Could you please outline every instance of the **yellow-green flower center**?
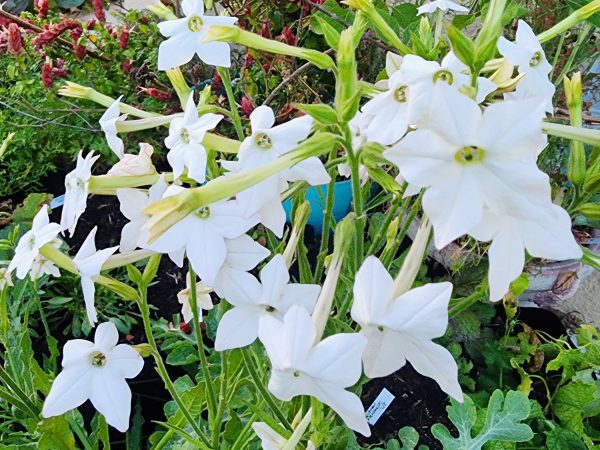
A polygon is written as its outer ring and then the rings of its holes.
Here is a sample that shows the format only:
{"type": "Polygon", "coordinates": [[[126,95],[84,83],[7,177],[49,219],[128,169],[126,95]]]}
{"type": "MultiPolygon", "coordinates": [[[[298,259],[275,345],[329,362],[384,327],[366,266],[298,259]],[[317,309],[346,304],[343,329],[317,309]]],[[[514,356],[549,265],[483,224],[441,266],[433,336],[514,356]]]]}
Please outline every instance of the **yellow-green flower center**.
{"type": "Polygon", "coordinates": [[[194,32],[198,32],[202,30],[203,26],[203,21],[202,17],[198,16],[193,16],[189,18],[188,23],[188,27],[190,31],[194,32]]]}
{"type": "Polygon", "coordinates": [[[210,216],[211,212],[209,207],[207,206],[206,206],[199,208],[196,212],[196,216],[201,219],[208,219],[210,216]]]}
{"type": "Polygon", "coordinates": [[[481,162],[484,158],[485,152],[482,148],[475,146],[466,146],[458,150],[455,154],[455,160],[462,164],[468,164],[472,163],[481,162]]]}
{"type": "Polygon", "coordinates": [[[442,81],[447,83],[448,85],[452,85],[454,80],[453,79],[453,75],[450,71],[446,70],[443,69],[438,71],[434,74],[433,79],[434,83],[438,81],[442,81]]]}
{"type": "Polygon", "coordinates": [[[276,308],[272,307],[274,306],[266,305],[265,307],[265,311],[271,313],[276,311],[276,308]]]}
{"type": "Polygon", "coordinates": [[[91,354],[91,362],[92,366],[97,367],[101,367],[105,366],[107,361],[105,356],[102,352],[96,351],[91,354]]]}
{"type": "Polygon", "coordinates": [[[538,51],[534,53],[529,62],[530,67],[534,68],[535,67],[539,65],[542,61],[543,59],[543,55],[541,51],[538,51]]]}
{"type": "Polygon", "coordinates": [[[190,140],[189,133],[187,129],[183,127],[180,133],[180,138],[184,143],[189,144],[190,140]]]}
{"type": "Polygon", "coordinates": [[[400,103],[405,103],[407,100],[407,96],[408,86],[404,85],[399,87],[394,91],[394,92],[393,96],[396,101],[400,103]]]}
{"type": "Polygon", "coordinates": [[[272,140],[269,135],[263,132],[256,134],[255,141],[255,143],[260,149],[265,150],[272,148],[272,140]]]}

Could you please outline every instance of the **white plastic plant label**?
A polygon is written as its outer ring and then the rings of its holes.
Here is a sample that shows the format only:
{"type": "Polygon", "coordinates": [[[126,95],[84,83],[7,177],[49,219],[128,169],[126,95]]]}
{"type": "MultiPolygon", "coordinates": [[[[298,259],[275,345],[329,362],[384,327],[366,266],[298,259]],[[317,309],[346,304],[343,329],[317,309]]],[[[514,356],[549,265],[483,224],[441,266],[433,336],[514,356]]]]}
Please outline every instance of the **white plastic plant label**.
{"type": "Polygon", "coordinates": [[[368,422],[371,426],[375,425],[376,423],[395,398],[395,396],[385,388],[384,388],[377,397],[368,409],[365,414],[368,422]]]}

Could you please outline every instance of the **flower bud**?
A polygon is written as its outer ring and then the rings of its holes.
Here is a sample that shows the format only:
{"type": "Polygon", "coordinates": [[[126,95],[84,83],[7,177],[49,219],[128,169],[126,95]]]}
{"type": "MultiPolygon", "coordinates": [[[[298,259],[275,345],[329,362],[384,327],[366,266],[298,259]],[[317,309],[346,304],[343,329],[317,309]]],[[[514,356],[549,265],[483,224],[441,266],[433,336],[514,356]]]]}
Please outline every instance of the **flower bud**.
{"type": "Polygon", "coordinates": [[[41,73],[41,80],[43,85],[48,89],[52,87],[54,77],[53,76],[53,71],[52,60],[47,56],[46,59],[42,66],[41,73]]]}
{"type": "Polygon", "coordinates": [[[398,275],[394,281],[394,293],[392,298],[396,299],[411,289],[421,266],[427,247],[431,233],[432,227],[432,223],[427,217],[423,217],[421,224],[416,234],[412,244],[403,262],[398,275]]]}
{"type": "Polygon", "coordinates": [[[140,151],[138,155],[130,154],[125,154],[123,158],[112,167],[106,174],[110,176],[137,176],[155,174],[156,170],[152,162],[153,147],[146,143],[139,143],[140,151]]]}
{"type": "Polygon", "coordinates": [[[22,50],[23,46],[23,42],[20,30],[17,24],[11,23],[8,27],[7,31],[8,35],[8,51],[13,55],[18,55],[22,50]]]}
{"type": "Polygon", "coordinates": [[[97,23],[97,20],[94,18],[90,18],[86,24],[86,28],[89,30],[93,30],[95,27],[97,23]]]}
{"type": "Polygon", "coordinates": [[[254,110],[254,106],[252,102],[248,97],[244,96],[242,99],[241,103],[241,107],[244,114],[249,118],[251,114],[254,110]]]}
{"type": "Polygon", "coordinates": [[[48,0],[37,0],[35,1],[34,2],[34,7],[37,12],[39,18],[44,20],[47,16],[49,5],[48,0]]]}
{"type": "Polygon", "coordinates": [[[103,7],[104,0],[92,0],[94,11],[96,18],[101,22],[105,21],[106,17],[103,7]]]}
{"type": "Polygon", "coordinates": [[[172,69],[168,69],[165,71],[170,81],[178,96],[182,108],[185,108],[188,100],[189,95],[191,94],[191,90],[186,81],[184,77],[180,68],[178,67],[172,69]]]}
{"type": "MultiPolygon", "coordinates": [[[[574,73],[571,79],[565,76],[564,81],[565,92],[572,125],[576,127],[582,127],[583,124],[582,113],[583,102],[581,72],[574,73]]],[[[586,156],[583,143],[575,140],[571,141],[567,175],[569,180],[577,187],[581,187],[584,182],[586,174],[586,156]]]]}
{"type": "Polygon", "coordinates": [[[294,257],[300,237],[305,229],[311,211],[309,202],[305,200],[297,207],[294,216],[293,225],[291,233],[283,255],[288,269],[293,263],[294,257]]]}
{"type": "Polygon", "coordinates": [[[129,74],[131,71],[133,67],[133,61],[128,59],[129,60],[123,60],[121,63],[121,69],[124,74],[129,74]]]}
{"type": "Polygon", "coordinates": [[[119,38],[119,49],[124,50],[128,47],[130,30],[125,25],[121,31],[119,38]]]}

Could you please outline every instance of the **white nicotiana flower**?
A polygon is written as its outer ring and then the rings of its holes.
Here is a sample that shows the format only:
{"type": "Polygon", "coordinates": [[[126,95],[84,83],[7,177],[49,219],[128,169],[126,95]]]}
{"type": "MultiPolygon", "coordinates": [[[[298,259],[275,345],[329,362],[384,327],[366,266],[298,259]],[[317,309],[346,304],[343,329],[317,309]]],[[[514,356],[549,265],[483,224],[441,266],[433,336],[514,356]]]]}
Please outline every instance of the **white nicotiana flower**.
{"type": "MultiPolygon", "coordinates": [[[[186,288],[180,291],[177,295],[178,300],[182,307],[181,311],[184,323],[190,323],[193,319],[193,311],[191,306],[192,290],[191,274],[189,271],[186,276],[186,288]]],[[[211,289],[199,282],[196,282],[196,304],[198,313],[199,321],[202,322],[202,310],[210,310],[214,307],[210,295],[211,289]]]]}
{"type": "Polygon", "coordinates": [[[440,9],[443,12],[450,10],[458,12],[467,12],[470,10],[468,8],[449,0],[435,0],[418,7],[418,16],[427,13],[433,13],[440,9]]]}
{"type": "Polygon", "coordinates": [[[348,427],[368,437],[371,433],[365,415],[364,408],[358,396],[345,389],[357,383],[361,375],[361,357],[367,342],[363,336],[357,333],[347,333],[332,335],[315,345],[316,332],[315,325],[306,309],[295,304],[285,315],[282,322],[271,315],[260,321],[258,333],[261,341],[265,347],[272,365],[272,370],[268,388],[279,400],[288,401],[299,395],[310,395],[332,408],[342,419],[348,427]]]}
{"type": "Polygon", "coordinates": [[[0,268],[0,292],[7,286],[12,287],[13,285],[12,277],[10,272],[9,272],[7,268],[0,268]]]}
{"type": "Polygon", "coordinates": [[[492,241],[488,252],[489,266],[489,278],[490,300],[499,302],[509,290],[510,283],[520,276],[525,262],[525,249],[532,256],[552,260],[580,259],[583,254],[571,231],[571,220],[569,214],[564,210],[548,201],[545,207],[536,209],[528,218],[513,217],[510,213],[496,214],[488,210],[484,211],[482,221],[468,234],[481,241],[492,241]]]}
{"type": "Polygon", "coordinates": [[[519,99],[537,97],[544,99],[546,112],[553,112],[552,100],[555,90],[555,85],[548,79],[552,68],[537,37],[529,25],[524,20],[519,20],[514,44],[501,36],[497,44],[499,51],[511,65],[518,66],[518,71],[525,76],[519,81],[515,92],[506,94],[507,99],[519,99]]]}
{"type": "Polygon", "coordinates": [[[224,42],[213,42],[203,43],[202,39],[210,26],[233,26],[238,18],[218,16],[204,16],[204,2],[200,0],[182,0],[181,7],[185,17],[180,19],[165,21],[157,24],[162,35],[168,38],[160,44],[158,56],[158,70],[165,70],[180,66],[189,62],[195,54],[206,64],[223,67],[227,67],[231,65],[229,44],[224,42]]]}
{"type": "Polygon", "coordinates": [[[120,203],[120,212],[130,221],[121,229],[120,252],[134,251],[137,247],[141,247],[145,242],[143,238],[142,228],[150,218],[142,212],[147,206],[161,199],[168,187],[162,174],[156,183],[146,192],[142,190],[130,188],[117,189],[116,193],[120,203]]]}
{"type": "Polygon", "coordinates": [[[101,267],[118,248],[117,246],[97,251],[95,244],[95,237],[97,230],[95,226],[86,238],[73,260],[79,272],[87,315],[90,325],[93,327],[97,321],[97,314],[94,303],[95,289],[94,278],[100,274],[101,267]]]}
{"type": "Polygon", "coordinates": [[[495,103],[482,112],[476,102],[454,90],[440,85],[435,100],[437,114],[429,116],[427,126],[410,133],[394,147],[383,153],[385,157],[398,166],[404,179],[418,188],[427,188],[423,198],[424,211],[433,223],[435,245],[439,249],[473,229],[481,220],[484,206],[499,214],[507,212],[523,218],[532,217],[539,205],[545,205],[550,195],[550,188],[547,176],[536,167],[536,157],[548,141],[541,131],[541,122],[544,115],[543,104],[536,100],[508,101],[495,103]]]}
{"type": "Polygon", "coordinates": [[[139,143],[140,150],[138,155],[131,154],[127,154],[108,171],[106,175],[111,176],[117,176],[121,177],[126,176],[139,176],[155,174],[156,170],[152,162],[153,147],[149,144],[145,143],[139,143]]]}
{"type": "MultiPolygon", "coordinates": [[[[58,267],[50,260],[46,258],[41,254],[38,254],[34,260],[31,269],[29,273],[32,280],[36,280],[40,278],[44,275],[51,275],[55,277],[60,277],[60,271],[58,267]]],[[[47,244],[59,249],[63,242],[59,239],[55,239],[47,244]]]]}
{"type": "Polygon", "coordinates": [[[384,377],[398,370],[408,362],[421,374],[434,379],[444,391],[459,401],[464,398],[458,381],[458,370],[456,362],[448,350],[431,340],[443,336],[448,324],[448,304],[452,290],[452,284],[448,282],[428,284],[411,290],[397,297],[394,293],[394,281],[380,261],[372,255],[366,259],[357,273],[354,286],[354,299],[351,311],[352,319],[361,325],[360,333],[367,339],[368,343],[362,356],[365,373],[369,378],[384,377]]]}
{"type": "MultiPolygon", "coordinates": [[[[368,141],[367,137],[366,130],[373,116],[364,113],[359,110],[354,117],[348,123],[352,137],[352,147],[355,152],[358,152],[363,145],[368,141]]],[[[339,175],[349,179],[351,175],[351,170],[348,163],[341,163],[337,165],[339,175]]],[[[359,177],[363,185],[369,180],[367,167],[361,164],[359,167],[359,177]]],[[[392,53],[388,52],[388,56],[392,53]]]]}
{"type": "MultiPolygon", "coordinates": [[[[252,428],[261,441],[262,450],[288,450],[297,448],[297,446],[309,425],[312,417],[312,409],[310,407],[302,419],[295,427],[291,437],[286,439],[274,430],[265,422],[255,422],[251,424],[252,428]]],[[[309,440],[306,447],[306,450],[315,450],[316,448],[314,444],[309,440]]],[[[299,412],[292,423],[296,423],[300,416],[300,412],[299,412]]]]}
{"type": "Polygon", "coordinates": [[[100,126],[104,133],[109,147],[117,156],[121,160],[124,156],[124,144],[121,138],[118,138],[117,123],[125,121],[127,114],[120,115],[120,104],[121,96],[110,106],[102,116],[99,121],[100,126]]]}
{"type": "Polygon", "coordinates": [[[248,235],[245,234],[235,239],[226,239],[227,255],[224,263],[218,273],[212,286],[216,294],[221,298],[228,298],[231,291],[234,297],[238,284],[242,279],[250,277],[255,278],[247,272],[253,269],[270,254],[269,250],[258,243],[248,235]]]}
{"type": "Polygon", "coordinates": [[[14,256],[7,269],[9,273],[16,269],[16,274],[19,279],[23,279],[31,270],[41,247],[54,241],[60,231],[60,226],[54,223],[50,223],[49,219],[47,206],[44,204],[40,210],[33,219],[32,228],[21,237],[16,247],[14,256]]]}
{"type": "Polygon", "coordinates": [[[198,116],[197,108],[192,95],[190,95],[185,110],[184,116],[175,118],[171,122],[168,136],[165,140],[165,144],[170,150],[167,155],[167,159],[173,170],[173,175],[175,179],[179,178],[186,167],[187,169],[187,176],[192,179],[200,183],[204,183],[206,175],[207,153],[205,148],[202,143],[206,132],[215,128],[218,123],[222,120],[223,116],[210,113],[198,116]]]}
{"type": "Polygon", "coordinates": [[[267,317],[275,317],[282,319],[285,313],[294,305],[302,306],[311,314],[320,291],[320,286],[305,284],[291,284],[288,270],[282,255],[278,254],[273,257],[270,262],[263,267],[260,273],[260,282],[252,276],[240,278],[235,285],[228,288],[227,301],[235,307],[227,311],[220,320],[216,335],[215,350],[220,351],[243,347],[250,344],[256,340],[260,321],[267,317]]]}
{"type": "Polygon", "coordinates": [[[81,151],[77,158],[76,168],[65,176],[65,186],[66,190],[62,209],[61,222],[61,232],[68,230],[71,236],[73,236],[79,218],[86,208],[89,189],[89,183],[91,176],[91,169],[93,165],[100,156],[93,156],[93,152],[88,153],[84,159],[81,151]]]}
{"type": "MultiPolygon", "coordinates": [[[[234,239],[240,236],[257,224],[259,219],[257,215],[245,217],[236,201],[224,201],[211,204],[203,207],[179,221],[151,244],[146,244],[141,247],[161,253],[177,253],[182,256],[184,251],[194,270],[206,285],[212,286],[217,275],[226,260],[227,250],[226,239],[234,239]]],[[[166,191],[163,198],[179,194],[186,188],[171,185],[166,191]]]]}
{"type": "Polygon", "coordinates": [[[79,406],[89,399],[98,412],[104,416],[108,424],[124,433],[129,427],[129,420],[131,409],[131,392],[125,380],[137,376],[143,368],[144,361],[135,349],[125,344],[118,345],[118,332],[113,322],[104,322],[97,327],[94,342],[78,339],[67,341],[63,349],[62,372],[55,378],[42,410],[42,416],[46,418],[60,415],[79,406]]]}

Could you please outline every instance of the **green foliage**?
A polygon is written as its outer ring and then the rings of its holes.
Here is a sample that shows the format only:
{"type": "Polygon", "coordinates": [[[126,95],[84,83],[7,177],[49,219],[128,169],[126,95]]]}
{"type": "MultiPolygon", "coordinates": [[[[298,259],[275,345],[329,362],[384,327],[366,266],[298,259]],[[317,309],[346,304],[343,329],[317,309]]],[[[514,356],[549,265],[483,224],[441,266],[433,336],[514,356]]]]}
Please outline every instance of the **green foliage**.
{"type": "Polygon", "coordinates": [[[497,390],[492,394],[485,412],[485,420],[480,430],[474,430],[477,418],[477,408],[469,397],[465,396],[464,403],[459,403],[453,399],[447,409],[449,418],[457,429],[459,434],[457,438],[453,437],[445,426],[441,424],[435,424],[432,428],[432,433],[442,444],[446,450],[477,450],[482,448],[485,443],[495,441],[524,442],[530,440],[533,436],[533,432],[529,426],[520,422],[528,418],[530,407],[527,397],[523,394],[515,391],[508,391],[505,397],[501,390],[497,390]]]}

